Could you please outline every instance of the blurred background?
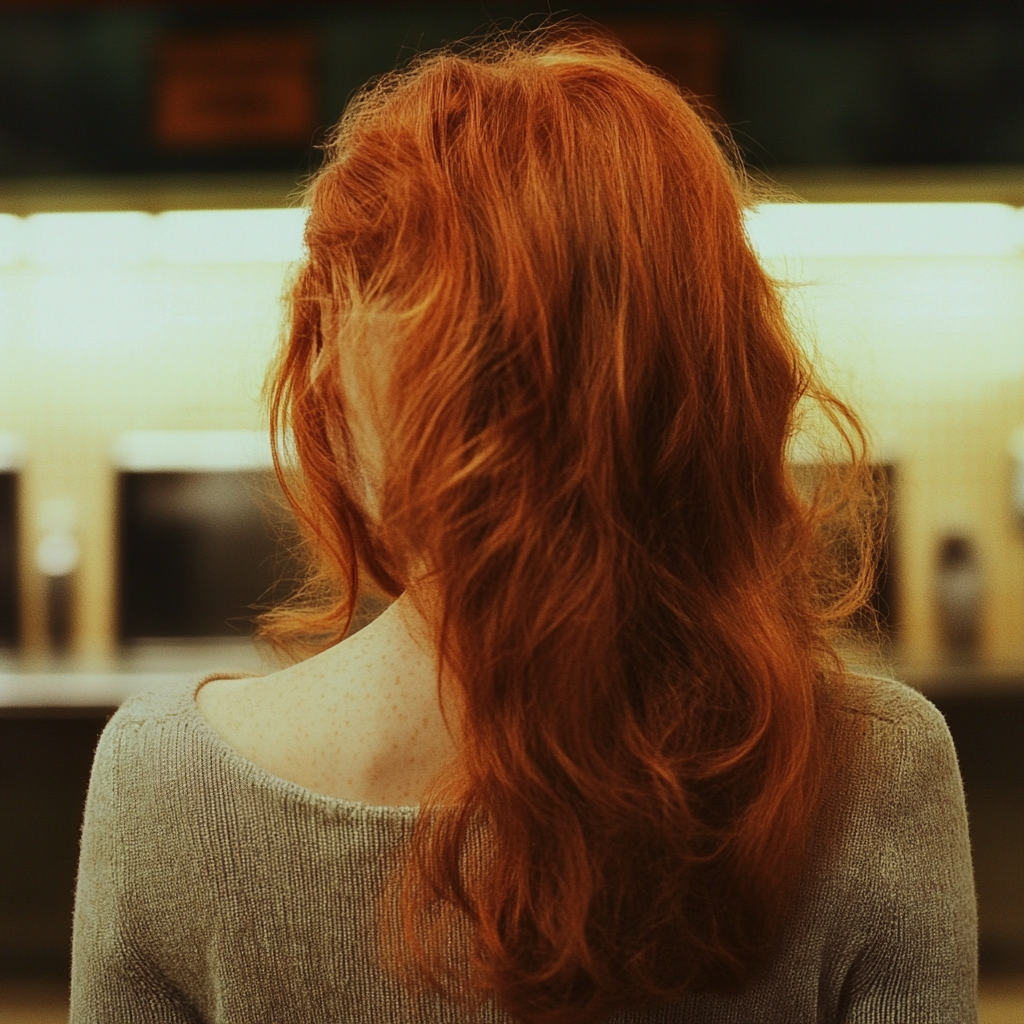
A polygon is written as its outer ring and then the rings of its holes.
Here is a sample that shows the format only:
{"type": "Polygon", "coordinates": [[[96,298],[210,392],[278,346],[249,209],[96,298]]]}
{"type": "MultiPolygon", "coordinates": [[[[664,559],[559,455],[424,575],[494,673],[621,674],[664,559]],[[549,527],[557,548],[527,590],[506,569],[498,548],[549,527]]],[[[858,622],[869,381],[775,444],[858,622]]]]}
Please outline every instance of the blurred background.
{"type": "MultiPolygon", "coordinates": [[[[301,184],[320,160],[319,144],[358,86],[425,49],[524,18],[540,24],[536,6],[517,3],[54,3],[0,3],[0,1019],[57,1021],[63,1017],[78,831],[93,748],[107,718],[128,693],[218,669],[260,670],[261,656],[251,641],[254,608],[286,593],[295,573],[271,468],[259,390],[283,323],[282,293],[301,250],[301,184]]],[[[747,228],[766,265],[786,286],[793,324],[827,377],[864,417],[879,478],[889,493],[888,541],[877,568],[876,598],[887,668],[927,694],[945,714],[958,748],[968,799],[981,916],[982,1021],[1024,1021],[1024,768],[1020,756],[1024,702],[1024,8],[1010,3],[793,2],[568,4],[552,16],[586,15],[695,95],[731,131],[752,171],[775,186],[770,201],[751,213],[747,228]]],[[[813,475],[814,452],[795,448],[793,461],[813,475]]]]}

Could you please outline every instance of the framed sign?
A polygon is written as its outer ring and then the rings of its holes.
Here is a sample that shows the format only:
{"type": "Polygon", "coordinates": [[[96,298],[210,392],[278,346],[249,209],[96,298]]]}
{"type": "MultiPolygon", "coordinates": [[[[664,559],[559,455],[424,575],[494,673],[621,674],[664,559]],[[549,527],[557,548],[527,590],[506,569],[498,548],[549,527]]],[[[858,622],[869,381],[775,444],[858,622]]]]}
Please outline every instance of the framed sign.
{"type": "Polygon", "coordinates": [[[724,40],[722,30],[714,24],[661,18],[608,20],[603,23],[621,43],[643,62],[654,67],[718,112],[722,111],[724,40]]]}
{"type": "Polygon", "coordinates": [[[308,143],[317,124],[316,40],[311,32],[292,30],[281,32],[236,31],[168,36],[158,47],[156,64],[154,132],[157,143],[165,149],[188,149],[249,146],[298,145],[308,143]]]}

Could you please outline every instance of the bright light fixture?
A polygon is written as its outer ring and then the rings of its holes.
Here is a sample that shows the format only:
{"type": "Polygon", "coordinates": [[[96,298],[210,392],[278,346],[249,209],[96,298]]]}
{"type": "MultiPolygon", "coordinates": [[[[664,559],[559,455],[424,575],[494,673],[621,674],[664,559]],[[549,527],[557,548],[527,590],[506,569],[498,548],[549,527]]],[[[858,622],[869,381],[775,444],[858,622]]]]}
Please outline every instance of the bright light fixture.
{"type": "Polygon", "coordinates": [[[64,267],[128,266],[147,262],[153,258],[152,245],[151,216],[143,212],[113,212],[67,213],[42,213],[29,216],[25,223],[25,255],[30,263],[43,266],[64,267]]]}
{"type": "Polygon", "coordinates": [[[997,203],[865,203],[797,204],[763,204],[746,213],[747,234],[761,258],[792,257],[907,257],[1014,256],[1024,251],[1024,211],[997,203]]]}
{"type": "Polygon", "coordinates": [[[256,263],[288,263],[303,258],[303,233],[307,212],[304,208],[279,209],[170,211],[157,215],[131,211],[72,213],[41,213],[22,218],[0,213],[0,266],[22,263],[46,267],[73,267],[138,266],[156,261],[177,264],[256,263]]]}

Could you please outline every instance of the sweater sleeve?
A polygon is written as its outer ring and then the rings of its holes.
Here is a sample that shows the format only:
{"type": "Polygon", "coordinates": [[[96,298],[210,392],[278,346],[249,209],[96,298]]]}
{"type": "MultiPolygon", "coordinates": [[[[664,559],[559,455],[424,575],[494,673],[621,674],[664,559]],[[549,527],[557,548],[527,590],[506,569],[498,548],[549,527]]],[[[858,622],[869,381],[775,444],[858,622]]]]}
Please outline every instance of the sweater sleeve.
{"type": "Polygon", "coordinates": [[[940,712],[917,694],[907,714],[885,725],[898,757],[893,778],[877,785],[883,807],[871,825],[881,833],[875,846],[877,862],[870,866],[873,893],[862,905],[869,908],[860,953],[848,971],[843,989],[841,1021],[845,1024],[895,1024],[900,1021],[933,1024],[974,1024],[976,1017],[977,971],[977,918],[965,801],[953,742],[940,712]]]}
{"type": "Polygon", "coordinates": [[[133,775],[144,768],[144,759],[131,749],[139,743],[139,723],[131,721],[123,710],[110,721],[102,736],[94,760],[85,811],[75,901],[73,931],[70,1024],[110,1024],[139,1021],[148,1024],[198,1024],[200,1017],[162,976],[140,937],[145,933],[129,895],[133,853],[137,850],[140,832],[159,830],[156,821],[147,821],[145,808],[132,807],[133,775]]]}

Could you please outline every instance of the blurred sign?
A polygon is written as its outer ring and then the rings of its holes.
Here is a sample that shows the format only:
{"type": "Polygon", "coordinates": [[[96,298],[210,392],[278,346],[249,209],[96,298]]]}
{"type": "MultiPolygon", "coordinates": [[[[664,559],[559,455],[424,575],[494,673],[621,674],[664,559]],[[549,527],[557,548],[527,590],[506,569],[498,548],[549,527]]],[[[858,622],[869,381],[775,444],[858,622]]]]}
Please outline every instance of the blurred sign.
{"type": "Polygon", "coordinates": [[[316,125],[317,91],[314,71],[315,41],[312,34],[302,30],[279,33],[234,32],[171,36],[165,39],[158,52],[155,104],[155,135],[159,144],[168,148],[197,148],[308,143],[316,125]]]}
{"type": "Polygon", "coordinates": [[[722,30],[714,24],[655,18],[610,20],[603,22],[615,37],[641,61],[655,68],[720,113],[722,109],[724,42],[722,30]]]}

